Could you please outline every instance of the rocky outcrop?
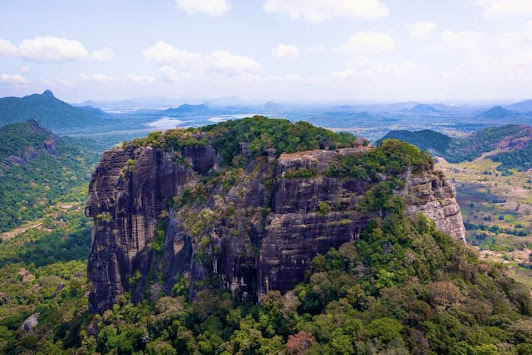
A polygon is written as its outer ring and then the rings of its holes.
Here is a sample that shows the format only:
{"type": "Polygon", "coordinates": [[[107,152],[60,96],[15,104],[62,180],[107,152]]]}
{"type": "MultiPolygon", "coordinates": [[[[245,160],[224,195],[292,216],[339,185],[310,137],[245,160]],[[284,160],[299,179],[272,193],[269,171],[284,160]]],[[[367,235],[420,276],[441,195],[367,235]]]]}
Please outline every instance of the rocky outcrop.
{"type": "MultiPolygon", "coordinates": [[[[233,293],[235,298],[258,297],[273,289],[287,291],[304,279],[305,272],[312,258],[346,242],[357,240],[370,221],[378,216],[377,212],[363,212],[357,207],[375,182],[353,178],[326,177],[325,173],[330,163],[340,155],[359,154],[372,148],[363,147],[336,150],[319,150],[276,156],[273,150],[248,161],[239,169],[219,169],[221,158],[210,145],[196,145],[184,148],[181,156],[151,147],[118,149],[106,152],[92,177],[86,209],[87,215],[94,218],[94,232],[88,270],[91,281],[90,307],[93,312],[101,312],[111,307],[124,292],[131,292],[135,300],[139,300],[147,289],[155,297],[162,292],[170,292],[177,281],[186,280],[193,296],[195,287],[207,287],[217,274],[222,285],[233,293]],[[174,208],[168,208],[171,200],[174,208]]],[[[433,171],[426,171],[420,174],[405,173],[406,185],[396,192],[406,200],[406,214],[422,213],[434,220],[437,228],[463,241],[465,232],[453,185],[441,175],[433,171]]],[[[246,150],[249,146],[240,142],[240,150],[246,150]]]]}
{"type": "Polygon", "coordinates": [[[34,329],[38,324],[38,319],[40,315],[40,313],[37,313],[33,314],[25,320],[21,326],[21,329],[27,334],[32,333],[34,329]]]}
{"type": "Polygon", "coordinates": [[[410,174],[406,177],[406,187],[403,194],[407,203],[406,214],[417,214],[421,213],[435,221],[437,228],[443,232],[465,242],[465,238],[466,234],[460,208],[456,200],[456,192],[455,188],[450,181],[444,178],[443,174],[425,174],[421,177],[410,174]]]}
{"type": "Polygon", "coordinates": [[[105,309],[114,303],[118,296],[129,290],[128,279],[138,270],[149,270],[151,259],[148,244],[153,241],[158,221],[162,212],[168,209],[169,199],[182,192],[187,185],[195,183],[198,179],[196,169],[206,173],[218,162],[213,149],[209,147],[188,148],[185,152],[185,157],[191,160],[192,166],[174,163],[173,154],[148,147],[136,149],[117,149],[106,152],[94,173],[89,188],[89,193],[86,205],[86,215],[94,218],[94,226],[92,242],[92,250],[88,264],[88,273],[92,283],[92,291],[90,295],[90,302],[92,309],[99,310],[105,309]]]}

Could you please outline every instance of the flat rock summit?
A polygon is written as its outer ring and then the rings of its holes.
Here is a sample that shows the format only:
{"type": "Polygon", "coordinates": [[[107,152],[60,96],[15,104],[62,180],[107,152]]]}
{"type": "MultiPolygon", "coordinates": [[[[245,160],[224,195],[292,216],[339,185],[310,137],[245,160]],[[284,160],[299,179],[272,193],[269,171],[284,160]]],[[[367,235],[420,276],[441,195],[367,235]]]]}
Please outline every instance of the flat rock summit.
{"type": "MultiPolygon", "coordinates": [[[[310,150],[278,155],[274,149],[268,149],[258,156],[251,157],[246,142],[240,142],[240,157],[245,161],[238,170],[222,168],[222,156],[212,144],[184,146],[177,159],[174,151],[150,146],[116,148],[105,153],[92,177],[85,213],[94,218],[94,231],[88,273],[92,283],[90,306],[92,311],[101,312],[111,307],[123,293],[130,292],[137,302],[148,292],[171,291],[175,283],[185,277],[193,295],[194,289],[203,285],[213,276],[220,277],[224,286],[238,299],[259,298],[270,290],[287,291],[304,280],[305,272],[313,257],[351,241],[356,241],[373,218],[382,217],[380,211],[363,211],[358,208],[365,196],[377,183],[370,178],[332,177],[326,172],[330,165],[340,157],[363,155],[377,148],[359,145],[351,148],[310,150]]],[[[399,176],[406,182],[393,193],[404,198],[406,214],[423,214],[434,221],[437,228],[459,240],[465,240],[465,231],[453,185],[440,173],[431,168],[414,174],[409,168],[399,176]]],[[[385,172],[379,179],[387,180],[385,172]]]]}

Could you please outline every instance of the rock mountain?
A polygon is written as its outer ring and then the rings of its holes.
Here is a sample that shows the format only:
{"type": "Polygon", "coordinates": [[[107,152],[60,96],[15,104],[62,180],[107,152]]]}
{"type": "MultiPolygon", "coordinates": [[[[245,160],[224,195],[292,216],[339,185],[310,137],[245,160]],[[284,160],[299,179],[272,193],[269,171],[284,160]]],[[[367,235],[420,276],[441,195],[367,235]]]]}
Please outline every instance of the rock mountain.
{"type": "Polygon", "coordinates": [[[305,124],[255,117],[197,129],[179,130],[157,133],[106,152],[93,174],[86,206],[86,214],[94,218],[94,231],[88,271],[92,284],[90,307],[93,312],[102,312],[112,306],[123,293],[130,292],[135,302],[146,296],[157,297],[182,284],[189,288],[191,294],[217,280],[238,299],[256,299],[273,289],[286,291],[305,280],[305,273],[312,258],[346,242],[356,241],[371,220],[386,214],[385,208],[370,208],[381,200],[383,207],[400,200],[406,214],[422,213],[434,220],[436,228],[464,241],[465,230],[453,186],[442,174],[434,170],[426,155],[412,146],[396,141],[378,148],[369,147],[348,134],[337,134],[305,124]]]}

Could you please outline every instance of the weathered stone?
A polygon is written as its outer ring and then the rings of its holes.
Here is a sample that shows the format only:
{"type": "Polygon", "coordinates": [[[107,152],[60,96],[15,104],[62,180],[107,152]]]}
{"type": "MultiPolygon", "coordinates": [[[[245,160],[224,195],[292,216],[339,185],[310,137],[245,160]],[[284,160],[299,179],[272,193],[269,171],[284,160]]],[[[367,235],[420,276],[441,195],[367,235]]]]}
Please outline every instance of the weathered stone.
{"type": "Polygon", "coordinates": [[[34,329],[38,324],[38,318],[40,315],[40,313],[35,313],[26,319],[21,326],[21,327],[26,334],[32,333],[34,329]]]}
{"type": "MultiPolygon", "coordinates": [[[[185,187],[193,187],[205,176],[218,169],[220,157],[211,146],[188,146],[183,154],[192,164],[182,165],[173,161],[171,153],[148,147],[128,150],[116,149],[105,153],[92,178],[86,210],[87,215],[94,217],[94,234],[88,272],[93,287],[89,296],[91,311],[102,312],[111,307],[124,292],[131,291],[137,302],[144,292],[151,269],[156,264],[162,266],[163,279],[151,280],[159,283],[157,293],[170,292],[179,275],[185,275],[194,296],[194,284],[212,274],[220,275],[224,286],[237,298],[258,298],[269,290],[287,291],[303,280],[307,268],[312,258],[346,242],[357,240],[375,214],[358,212],[357,206],[375,182],[353,178],[332,178],[324,175],[330,162],[339,155],[359,153],[373,148],[359,147],[335,151],[321,150],[283,154],[277,159],[273,151],[249,161],[244,174],[228,191],[220,184],[204,203],[168,211],[168,224],[162,254],[150,248],[162,212],[169,209],[168,204],[171,197],[182,193],[185,187]],[[313,178],[289,178],[294,172],[303,169],[313,172],[313,178]],[[201,215],[212,217],[214,222],[195,232],[190,229],[203,222],[201,215]],[[135,287],[128,282],[138,272],[142,277],[135,277],[135,287]]],[[[462,241],[465,233],[460,210],[455,199],[455,190],[450,182],[431,170],[418,175],[405,174],[406,186],[397,193],[405,197],[407,214],[422,213],[434,220],[439,229],[462,241]]],[[[239,144],[243,154],[249,153],[247,144],[239,144]]]]}
{"type": "MultiPolygon", "coordinates": [[[[173,162],[171,153],[148,147],[135,149],[117,149],[106,152],[93,174],[86,205],[86,215],[94,218],[94,226],[92,242],[92,250],[88,264],[88,275],[93,284],[89,299],[91,310],[104,310],[117,301],[118,296],[129,290],[128,279],[136,270],[147,271],[151,262],[150,254],[145,252],[147,245],[153,240],[159,217],[163,210],[167,210],[169,199],[197,180],[197,172],[191,168],[173,162]],[[134,166],[129,165],[127,161],[134,161],[134,166]]],[[[209,171],[218,161],[211,147],[188,147],[184,156],[192,161],[192,167],[203,172],[209,171]]]]}

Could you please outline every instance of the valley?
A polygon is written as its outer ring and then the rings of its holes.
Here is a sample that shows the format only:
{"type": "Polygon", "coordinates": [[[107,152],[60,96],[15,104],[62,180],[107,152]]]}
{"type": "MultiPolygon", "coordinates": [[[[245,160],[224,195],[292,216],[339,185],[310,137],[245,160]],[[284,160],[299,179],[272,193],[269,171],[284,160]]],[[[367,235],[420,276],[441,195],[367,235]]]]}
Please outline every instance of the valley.
{"type": "Polygon", "coordinates": [[[465,223],[468,243],[479,248],[484,258],[505,264],[510,267],[510,272],[516,279],[532,286],[532,220],[532,172],[527,171],[523,172],[513,171],[511,175],[503,174],[497,168],[501,165],[488,159],[478,159],[471,162],[452,164],[440,158],[435,166],[442,170],[455,184],[457,192],[457,200],[461,208],[465,223]]]}
{"type": "Polygon", "coordinates": [[[401,1],[397,0],[271,0],[45,1],[0,1],[0,355],[532,355],[532,0],[401,1]]]}

